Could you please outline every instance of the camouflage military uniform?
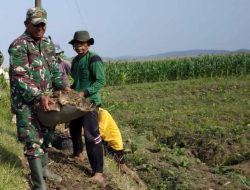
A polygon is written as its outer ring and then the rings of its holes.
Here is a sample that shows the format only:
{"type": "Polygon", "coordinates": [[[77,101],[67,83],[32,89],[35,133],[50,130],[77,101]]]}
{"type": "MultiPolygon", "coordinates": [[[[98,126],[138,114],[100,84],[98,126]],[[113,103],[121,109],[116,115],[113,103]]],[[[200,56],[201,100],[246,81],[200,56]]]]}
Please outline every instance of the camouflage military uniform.
{"type": "Polygon", "coordinates": [[[0,66],[1,66],[4,60],[4,58],[2,52],[0,50],[0,66]]]}
{"type": "Polygon", "coordinates": [[[24,150],[24,154],[29,157],[38,157],[43,155],[46,146],[51,138],[52,132],[40,125],[33,109],[33,105],[38,102],[42,94],[46,93],[53,89],[57,88],[59,89],[64,88],[62,82],[61,75],[56,62],[53,42],[48,38],[44,38],[40,41],[37,42],[25,31],[23,35],[16,39],[9,47],[10,61],[10,65],[9,69],[11,89],[11,101],[12,111],[17,115],[17,127],[18,139],[25,144],[24,150]]]}

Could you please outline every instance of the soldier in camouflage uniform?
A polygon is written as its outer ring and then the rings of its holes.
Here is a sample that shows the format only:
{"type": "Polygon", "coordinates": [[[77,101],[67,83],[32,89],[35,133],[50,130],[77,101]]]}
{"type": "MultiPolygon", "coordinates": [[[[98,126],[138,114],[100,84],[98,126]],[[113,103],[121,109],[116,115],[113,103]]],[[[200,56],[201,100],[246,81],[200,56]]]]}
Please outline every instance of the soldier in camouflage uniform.
{"type": "Polygon", "coordinates": [[[0,66],[1,66],[4,60],[4,57],[1,51],[0,52],[0,66]]]}
{"type": "Polygon", "coordinates": [[[46,30],[47,14],[45,10],[41,8],[30,8],[27,12],[26,19],[24,23],[26,27],[25,31],[22,35],[12,42],[9,48],[10,60],[10,65],[9,69],[11,90],[11,101],[12,111],[16,114],[18,139],[24,143],[24,153],[28,160],[31,171],[31,175],[33,184],[33,189],[46,190],[47,188],[44,178],[60,182],[63,178],[49,171],[47,166],[48,156],[46,149],[51,139],[53,131],[50,130],[42,126],[38,121],[35,110],[33,108],[36,103],[40,103],[40,105],[44,111],[48,111],[49,109],[48,105],[53,103],[51,99],[48,96],[48,92],[53,89],[55,90],[60,89],[67,90],[63,84],[60,72],[58,68],[55,56],[54,46],[50,38],[43,37],[46,30]]]}

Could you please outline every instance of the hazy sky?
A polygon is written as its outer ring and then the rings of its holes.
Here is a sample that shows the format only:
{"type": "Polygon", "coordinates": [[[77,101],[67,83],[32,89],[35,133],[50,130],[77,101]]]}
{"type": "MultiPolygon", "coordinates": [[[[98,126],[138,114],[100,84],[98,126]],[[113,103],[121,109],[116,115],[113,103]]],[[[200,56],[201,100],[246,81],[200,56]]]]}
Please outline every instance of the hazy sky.
{"type": "MultiPolygon", "coordinates": [[[[250,49],[250,0],[122,0],[42,0],[42,6],[48,11],[48,23],[46,35],[50,35],[55,43],[59,43],[67,56],[72,56],[76,55],[68,41],[72,39],[75,31],[80,30],[89,30],[91,37],[95,38],[95,44],[90,48],[101,56],[109,57],[124,56],[139,56],[155,54],[172,51],[196,49],[216,49],[233,50],[242,48],[246,48],[250,49]]],[[[36,0],[13,0],[1,1],[0,21],[1,25],[0,48],[4,55],[8,56],[7,50],[9,45],[13,40],[24,32],[25,28],[23,22],[25,19],[27,9],[34,6],[36,0]]]]}

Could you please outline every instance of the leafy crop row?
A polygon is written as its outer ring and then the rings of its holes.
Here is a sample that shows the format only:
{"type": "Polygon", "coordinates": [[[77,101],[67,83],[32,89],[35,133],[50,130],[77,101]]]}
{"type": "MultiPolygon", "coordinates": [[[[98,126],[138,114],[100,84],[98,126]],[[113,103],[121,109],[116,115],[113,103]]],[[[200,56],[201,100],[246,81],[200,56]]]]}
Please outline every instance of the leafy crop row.
{"type": "Polygon", "coordinates": [[[106,69],[107,85],[117,85],[138,83],[149,82],[154,82],[172,80],[179,80],[195,78],[210,77],[225,77],[235,75],[242,75],[250,73],[250,53],[239,53],[237,54],[215,55],[211,55],[194,57],[190,57],[171,59],[159,60],[147,61],[125,62],[112,62],[106,63],[106,69]]]}

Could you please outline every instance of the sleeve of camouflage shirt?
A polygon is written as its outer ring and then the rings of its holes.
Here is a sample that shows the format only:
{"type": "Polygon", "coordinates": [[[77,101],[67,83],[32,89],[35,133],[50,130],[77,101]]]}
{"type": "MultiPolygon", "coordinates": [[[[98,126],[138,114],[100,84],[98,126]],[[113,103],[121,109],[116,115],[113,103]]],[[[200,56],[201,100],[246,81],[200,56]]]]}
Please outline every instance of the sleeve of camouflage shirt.
{"type": "Polygon", "coordinates": [[[15,93],[17,93],[22,96],[24,101],[27,103],[31,102],[35,97],[39,97],[40,96],[42,92],[41,91],[38,87],[35,82],[30,76],[31,72],[32,72],[30,67],[29,66],[28,56],[27,48],[21,45],[14,44],[9,48],[10,60],[10,79],[11,87],[15,89],[15,93]]]}

